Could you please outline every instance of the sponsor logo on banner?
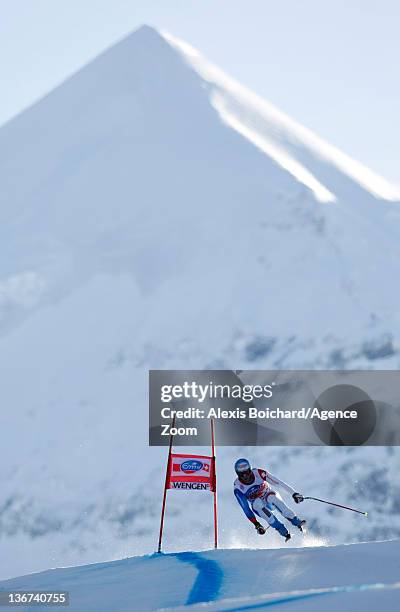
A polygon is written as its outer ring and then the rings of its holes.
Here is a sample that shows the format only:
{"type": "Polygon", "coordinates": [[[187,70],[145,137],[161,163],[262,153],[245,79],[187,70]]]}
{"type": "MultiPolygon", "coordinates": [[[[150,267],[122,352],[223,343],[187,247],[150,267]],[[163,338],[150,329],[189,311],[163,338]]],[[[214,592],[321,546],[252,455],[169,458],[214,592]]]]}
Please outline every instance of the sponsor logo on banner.
{"type": "Polygon", "coordinates": [[[187,460],[187,461],[182,462],[180,467],[182,471],[189,474],[189,473],[193,473],[203,469],[207,470],[208,466],[204,465],[201,461],[197,460],[187,460]]]}
{"type": "Polygon", "coordinates": [[[188,459],[179,463],[175,460],[173,461],[172,470],[174,473],[179,472],[183,473],[187,475],[200,475],[199,472],[205,472],[210,475],[210,464],[196,459],[188,459]]]}

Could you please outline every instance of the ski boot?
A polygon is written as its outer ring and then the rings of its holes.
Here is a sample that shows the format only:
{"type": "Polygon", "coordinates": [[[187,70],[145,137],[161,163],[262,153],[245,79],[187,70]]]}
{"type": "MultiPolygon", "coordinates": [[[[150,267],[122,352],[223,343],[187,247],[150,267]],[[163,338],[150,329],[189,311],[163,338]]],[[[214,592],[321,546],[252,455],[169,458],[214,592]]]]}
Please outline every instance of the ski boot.
{"type": "Polygon", "coordinates": [[[305,529],[306,521],[300,519],[296,516],[291,519],[289,519],[292,524],[297,527],[300,531],[304,533],[305,531],[305,529]]]}
{"type": "Polygon", "coordinates": [[[277,530],[280,534],[280,535],[284,537],[286,543],[289,539],[290,541],[291,536],[284,524],[279,521],[275,516],[274,519],[275,519],[273,523],[270,523],[270,526],[277,530]]]}

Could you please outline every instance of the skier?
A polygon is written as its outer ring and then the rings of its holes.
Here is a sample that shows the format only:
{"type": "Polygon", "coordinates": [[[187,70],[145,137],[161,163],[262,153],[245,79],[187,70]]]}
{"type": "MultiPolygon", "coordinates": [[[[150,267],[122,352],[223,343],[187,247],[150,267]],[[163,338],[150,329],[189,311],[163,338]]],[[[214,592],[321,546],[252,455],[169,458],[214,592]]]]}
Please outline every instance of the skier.
{"type": "Polygon", "coordinates": [[[269,525],[275,529],[288,541],[291,536],[285,525],[278,520],[273,514],[273,510],[277,510],[288,520],[302,531],[307,521],[299,519],[292,510],[285,504],[280,495],[268,486],[272,485],[280,487],[291,494],[296,503],[301,503],[304,499],[302,495],[296,492],[288,485],[269,473],[265,470],[257,468],[252,469],[248,459],[240,458],[235,463],[235,471],[238,477],[234,483],[234,494],[247,517],[254,525],[258,533],[261,535],[265,534],[266,530],[257,519],[255,514],[267,521],[269,525]]]}

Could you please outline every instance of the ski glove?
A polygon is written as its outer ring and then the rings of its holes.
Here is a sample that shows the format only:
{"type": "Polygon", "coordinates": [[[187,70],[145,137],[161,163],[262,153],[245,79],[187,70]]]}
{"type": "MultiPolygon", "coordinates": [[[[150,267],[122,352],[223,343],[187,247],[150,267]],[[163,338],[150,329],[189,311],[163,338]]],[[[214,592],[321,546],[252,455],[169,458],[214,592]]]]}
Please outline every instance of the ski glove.
{"type": "Polygon", "coordinates": [[[259,535],[261,535],[265,534],[266,530],[259,522],[256,522],[255,525],[255,527],[259,535]]]}
{"type": "Polygon", "coordinates": [[[298,493],[294,493],[292,496],[294,500],[297,504],[304,501],[304,497],[300,494],[298,493]]]}

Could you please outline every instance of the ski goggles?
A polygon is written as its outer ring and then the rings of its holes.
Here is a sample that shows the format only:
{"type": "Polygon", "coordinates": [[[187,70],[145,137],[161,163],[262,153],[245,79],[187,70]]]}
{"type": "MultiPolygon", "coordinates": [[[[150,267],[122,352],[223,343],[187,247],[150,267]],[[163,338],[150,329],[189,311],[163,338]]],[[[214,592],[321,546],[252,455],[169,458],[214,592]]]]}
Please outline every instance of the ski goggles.
{"type": "Polygon", "coordinates": [[[237,465],[236,466],[236,473],[242,475],[240,474],[250,473],[251,471],[251,469],[248,463],[246,462],[244,462],[237,465]]]}

